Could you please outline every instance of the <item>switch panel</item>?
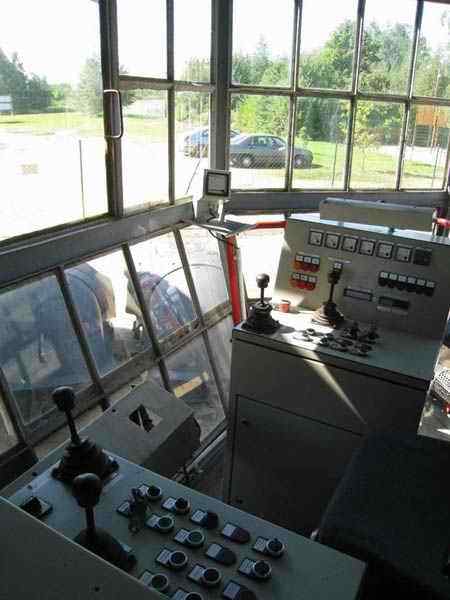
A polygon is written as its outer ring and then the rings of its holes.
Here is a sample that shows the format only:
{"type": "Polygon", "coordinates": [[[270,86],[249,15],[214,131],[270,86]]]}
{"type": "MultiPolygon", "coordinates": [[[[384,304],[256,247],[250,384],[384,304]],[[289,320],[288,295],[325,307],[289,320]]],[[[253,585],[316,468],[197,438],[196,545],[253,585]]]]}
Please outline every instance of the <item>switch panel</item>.
{"type": "Polygon", "coordinates": [[[341,266],[341,275],[333,290],[333,301],[345,318],[367,323],[375,322],[390,329],[441,339],[447,321],[450,293],[450,239],[434,236],[430,233],[401,230],[392,231],[387,228],[346,222],[321,221],[318,216],[305,214],[288,217],[272,301],[277,305],[284,299],[290,301],[290,313],[294,315],[297,310],[316,310],[328,299],[330,292],[329,273],[337,263],[341,266]],[[401,319],[394,317],[392,312],[380,313],[378,299],[386,289],[396,293],[400,301],[408,296],[409,307],[407,311],[403,311],[401,319]]]}

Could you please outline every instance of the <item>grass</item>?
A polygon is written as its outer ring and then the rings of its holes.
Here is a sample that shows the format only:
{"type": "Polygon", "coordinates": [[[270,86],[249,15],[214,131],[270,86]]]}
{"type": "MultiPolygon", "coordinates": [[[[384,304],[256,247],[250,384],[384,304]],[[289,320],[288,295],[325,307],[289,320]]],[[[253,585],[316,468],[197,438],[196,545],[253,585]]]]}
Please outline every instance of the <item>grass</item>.
{"type": "MultiPolygon", "coordinates": [[[[9,133],[24,133],[30,135],[48,135],[69,131],[81,137],[103,137],[103,118],[72,112],[17,115],[0,115],[0,132],[9,133]]],[[[311,141],[306,144],[297,139],[296,147],[306,147],[313,152],[314,157],[312,169],[294,169],[293,186],[304,188],[342,188],[346,148],[341,144],[337,146],[332,142],[311,141]]],[[[396,157],[377,149],[367,150],[365,158],[361,148],[356,147],[353,155],[351,187],[395,188],[397,161],[396,157]]],[[[402,187],[429,189],[441,187],[443,176],[443,166],[438,166],[435,174],[433,165],[418,161],[406,160],[402,183],[402,187]]],[[[154,119],[126,116],[124,122],[126,136],[161,143],[167,141],[167,121],[163,119],[154,119]]],[[[279,187],[284,178],[284,171],[280,169],[256,169],[252,171],[251,184],[244,187],[279,187]]],[[[195,127],[182,123],[176,123],[177,134],[195,127]]]]}

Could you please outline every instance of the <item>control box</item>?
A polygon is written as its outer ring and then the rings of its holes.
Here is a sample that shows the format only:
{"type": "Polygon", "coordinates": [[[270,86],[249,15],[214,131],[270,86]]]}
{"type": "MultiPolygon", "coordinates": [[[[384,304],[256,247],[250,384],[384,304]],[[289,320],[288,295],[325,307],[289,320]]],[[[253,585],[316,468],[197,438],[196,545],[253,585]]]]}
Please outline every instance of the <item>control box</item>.
{"type": "MultiPolygon", "coordinates": [[[[228,600],[289,600],[300,597],[306,600],[352,600],[357,598],[365,568],[364,563],[208,497],[118,457],[113,455],[119,466],[117,473],[105,481],[99,502],[95,510],[96,525],[112,535],[135,557],[136,562],[128,573],[146,587],[174,600],[203,600],[217,598],[228,600]],[[130,501],[133,490],[139,489],[150,504],[141,529],[130,531],[130,501]]],[[[85,528],[85,516],[75,500],[72,487],[53,478],[51,468],[41,471],[36,467],[33,473],[26,474],[8,489],[14,490],[8,500],[72,541],[85,528]]],[[[46,548],[46,555],[35,560],[51,560],[51,549],[46,548]]],[[[36,592],[44,598],[46,585],[43,581],[42,590],[36,592]]],[[[82,583],[84,572],[80,570],[79,576],[82,583]]],[[[25,537],[20,543],[27,544],[25,537]]]]}
{"type": "Polygon", "coordinates": [[[334,301],[345,316],[357,321],[381,325],[389,329],[411,333],[441,340],[448,314],[450,294],[450,240],[429,233],[404,230],[391,232],[386,227],[322,220],[316,215],[303,215],[290,218],[287,223],[273,299],[275,303],[288,299],[294,309],[316,309],[328,298],[330,287],[327,277],[329,271],[334,268],[341,270],[341,277],[334,291],[334,301]]]}

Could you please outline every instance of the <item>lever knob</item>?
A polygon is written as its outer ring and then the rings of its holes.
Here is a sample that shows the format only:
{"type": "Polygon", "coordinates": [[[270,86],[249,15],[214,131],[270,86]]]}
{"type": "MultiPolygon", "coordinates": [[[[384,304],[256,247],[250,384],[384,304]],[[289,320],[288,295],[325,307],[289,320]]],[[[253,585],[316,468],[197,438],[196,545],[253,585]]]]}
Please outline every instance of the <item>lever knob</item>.
{"type": "Polygon", "coordinates": [[[85,473],[77,476],[73,481],[73,493],[78,504],[83,508],[92,508],[98,504],[103,487],[101,480],[98,476],[92,473],[85,473]]]}
{"type": "Polygon", "coordinates": [[[72,387],[66,386],[60,386],[54,390],[52,396],[53,400],[57,407],[61,412],[69,412],[74,409],[75,403],[75,394],[72,387]]]}
{"type": "Polygon", "coordinates": [[[260,289],[264,289],[267,288],[270,280],[269,274],[262,273],[257,275],[256,280],[257,285],[260,289]]]}

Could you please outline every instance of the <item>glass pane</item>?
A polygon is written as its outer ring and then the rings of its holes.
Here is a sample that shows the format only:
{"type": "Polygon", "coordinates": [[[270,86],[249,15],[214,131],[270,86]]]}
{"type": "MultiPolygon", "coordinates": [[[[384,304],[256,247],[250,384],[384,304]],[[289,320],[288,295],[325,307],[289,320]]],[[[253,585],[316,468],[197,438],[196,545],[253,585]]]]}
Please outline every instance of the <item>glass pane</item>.
{"type": "Polygon", "coordinates": [[[398,0],[394,3],[390,0],[366,0],[365,19],[361,60],[360,80],[359,85],[361,90],[372,92],[406,94],[408,81],[416,10],[417,3],[410,0],[398,0]]]}
{"type": "Polygon", "coordinates": [[[231,352],[232,346],[231,342],[233,322],[231,317],[227,317],[208,331],[208,335],[210,342],[213,358],[215,362],[222,388],[226,398],[226,405],[228,408],[230,385],[231,363],[231,352]]]}
{"type": "Polygon", "coordinates": [[[134,90],[123,95],[124,105],[124,135],[122,139],[122,168],[124,209],[134,209],[147,206],[154,206],[168,201],[169,172],[168,145],[168,122],[167,91],[134,90]]]}
{"type": "Polygon", "coordinates": [[[89,385],[91,381],[60,290],[56,277],[48,276],[8,290],[0,294],[0,363],[10,388],[15,398],[24,422],[28,423],[54,409],[51,394],[56,387],[62,385],[70,385],[77,391],[89,385]]]}
{"type": "Polygon", "coordinates": [[[341,0],[337,2],[331,2],[327,0],[303,0],[299,85],[306,87],[338,89],[350,89],[352,81],[352,73],[356,26],[357,0],[341,0]]]}
{"type": "Polygon", "coordinates": [[[150,344],[141,313],[135,294],[125,260],[121,251],[117,251],[89,261],[66,270],[67,277],[86,337],[100,373],[104,375],[135,355],[149,348],[150,344]]]}
{"type": "Polygon", "coordinates": [[[16,434],[15,430],[10,418],[2,397],[0,395],[0,456],[13,447],[18,444],[18,438],[16,434]]]}
{"type": "Polygon", "coordinates": [[[231,130],[242,132],[238,135],[232,135],[230,141],[230,166],[232,170],[232,188],[237,189],[275,189],[283,188],[285,184],[285,170],[287,150],[289,99],[285,97],[254,95],[233,95],[232,100],[231,130]]]}
{"type": "Polygon", "coordinates": [[[444,181],[446,157],[449,140],[450,124],[450,107],[445,107],[423,105],[412,108],[408,125],[401,186],[405,188],[434,189],[442,189],[444,181]]]}
{"type": "Polygon", "coordinates": [[[351,188],[375,188],[390,189],[395,188],[399,154],[399,141],[404,111],[403,105],[384,102],[372,102],[360,101],[357,105],[353,150],[351,181],[351,188]]]}
{"type": "MultiPolygon", "coordinates": [[[[242,270],[244,276],[246,291],[249,298],[259,298],[260,294],[260,290],[257,286],[256,281],[256,277],[261,271],[261,267],[263,264],[263,271],[270,275],[270,280],[269,285],[265,292],[267,297],[271,297],[273,293],[280,255],[284,237],[284,228],[278,229],[266,229],[250,230],[239,235],[238,243],[240,250],[242,270]]],[[[285,219],[283,215],[276,215],[269,220],[276,221],[274,220],[285,219]]]]}
{"type": "Polygon", "coordinates": [[[290,84],[291,71],[294,13],[294,0],[279,0],[275,3],[271,0],[234,0],[233,45],[233,54],[232,77],[234,83],[271,86],[286,86],[290,84]]]}
{"type": "Polygon", "coordinates": [[[211,33],[211,0],[196,0],[195,5],[185,0],[174,0],[174,45],[175,79],[185,81],[210,82],[211,33]]]}
{"type": "Polygon", "coordinates": [[[102,88],[100,58],[99,5],[89,0],[58,2],[51,0],[32,2],[18,0],[3,4],[0,25],[0,161],[1,167],[0,239],[24,234],[106,213],[108,209],[106,189],[102,88]],[[80,45],[80,30],[84,42],[80,45]]]}
{"type": "Polygon", "coordinates": [[[443,4],[425,2],[422,25],[420,34],[417,58],[414,90],[415,94],[421,96],[431,96],[445,98],[450,98],[450,7],[443,4]]]}
{"type": "Polygon", "coordinates": [[[293,187],[303,188],[342,189],[344,185],[346,146],[348,134],[348,122],[350,105],[348,101],[322,98],[303,98],[298,100],[297,121],[296,125],[293,180],[293,187]]]}
{"type": "Polygon", "coordinates": [[[204,314],[221,304],[228,302],[229,300],[225,277],[218,246],[218,240],[213,237],[207,230],[196,227],[189,227],[182,230],[181,233],[194,282],[201,309],[204,314]]]}
{"type": "Polygon", "coordinates": [[[120,72],[128,75],[166,78],[167,74],[166,8],[166,0],[117,0],[117,11],[120,72]]]}
{"type": "Polygon", "coordinates": [[[175,339],[185,334],[195,325],[196,317],[185,276],[173,234],[169,233],[131,246],[131,251],[145,299],[150,313],[155,333],[160,341],[173,335],[175,339]]]}
{"type": "Polygon", "coordinates": [[[166,364],[173,389],[176,396],[183,399],[194,411],[195,417],[201,428],[201,436],[202,440],[222,422],[225,417],[203,340],[200,336],[168,358],[166,364]]]}
{"type": "Polygon", "coordinates": [[[209,166],[209,119],[210,97],[208,93],[185,92],[178,92],[176,96],[175,114],[176,146],[175,192],[177,198],[189,195],[200,198],[203,188],[203,170],[209,166]]]}

